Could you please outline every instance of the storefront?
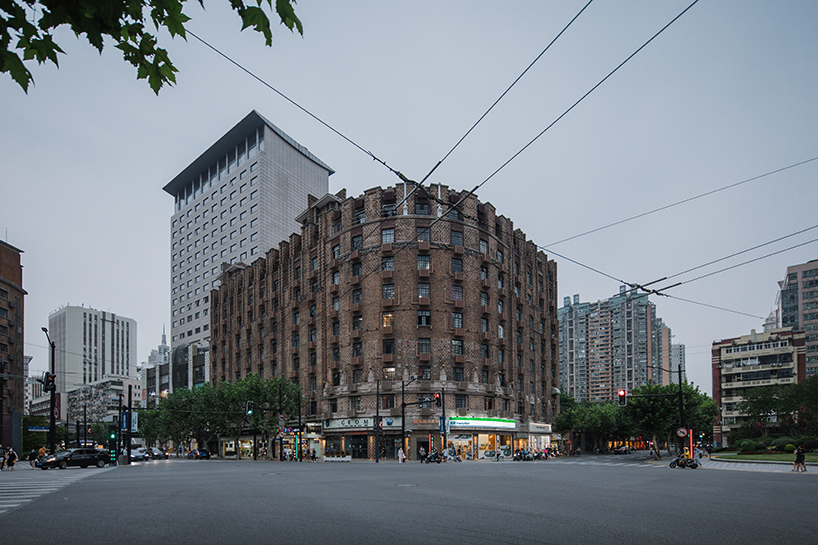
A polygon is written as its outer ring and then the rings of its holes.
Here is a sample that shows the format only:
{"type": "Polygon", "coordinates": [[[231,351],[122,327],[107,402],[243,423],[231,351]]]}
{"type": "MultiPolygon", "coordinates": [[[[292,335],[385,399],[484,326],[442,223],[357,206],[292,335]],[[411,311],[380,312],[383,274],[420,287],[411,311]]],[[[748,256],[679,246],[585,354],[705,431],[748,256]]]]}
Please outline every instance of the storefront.
{"type": "Polygon", "coordinates": [[[516,423],[513,419],[457,417],[451,417],[449,421],[449,446],[454,447],[456,452],[459,446],[461,455],[465,459],[484,459],[492,457],[499,448],[504,456],[510,456],[512,452],[512,443],[515,436],[516,423]]]}
{"type": "Polygon", "coordinates": [[[524,449],[537,451],[542,450],[551,446],[551,425],[549,424],[530,422],[532,423],[528,423],[528,430],[517,434],[520,436],[527,438],[527,448],[524,449]]]}
{"type": "Polygon", "coordinates": [[[354,459],[374,459],[377,448],[381,458],[397,458],[397,451],[400,445],[401,419],[389,416],[382,416],[383,429],[378,435],[381,443],[376,447],[375,418],[371,417],[350,418],[325,420],[323,424],[324,450],[326,454],[333,455],[347,453],[354,459]]]}

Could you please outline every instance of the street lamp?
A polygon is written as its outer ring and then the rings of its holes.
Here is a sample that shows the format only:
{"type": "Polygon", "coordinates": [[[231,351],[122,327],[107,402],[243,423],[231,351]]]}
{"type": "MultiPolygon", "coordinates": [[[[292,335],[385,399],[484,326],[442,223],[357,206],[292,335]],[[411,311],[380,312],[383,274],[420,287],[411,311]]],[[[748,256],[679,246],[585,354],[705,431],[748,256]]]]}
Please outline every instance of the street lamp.
{"type": "MultiPolygon", "coordinates": [[[[49,432],[49,450],[52,455],[56,453],[56,419],[55,415],[56,409],[56,385],[54,384],[50,391],[50,419],[49,423],[50,427],[49,432]]],[[[55,367],[55,353],[56,345],[50,338],[48,330],[46,327],[42,327],[42,330],[45,334],[50,347],[50,373],[55,377],[51,380],[55,380],[56,376],[55,367]]]]}
{"type": "Polygon", "coordinates": [[[405,400],[405,386],[417,380],[417,377],[411,375],[408,383],[402,380],[401,382],[402,386],[401,391],[402,395],[401,404],[401,448],[404,448],[404,452],[408,459],[408,448],[406,448],[405,439],[405,409],[406,405],[405,400]]]}

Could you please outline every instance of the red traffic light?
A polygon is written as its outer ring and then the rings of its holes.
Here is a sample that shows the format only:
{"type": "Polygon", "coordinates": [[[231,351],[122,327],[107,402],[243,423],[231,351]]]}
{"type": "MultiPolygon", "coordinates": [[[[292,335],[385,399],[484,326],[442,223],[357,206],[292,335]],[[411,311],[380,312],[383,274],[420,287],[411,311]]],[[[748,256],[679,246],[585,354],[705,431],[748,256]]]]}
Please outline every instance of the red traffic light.
{"type": "Polygon", "coordinates": [[[434,392],[435,406],[437,407],[441,407],[441,394],[436,392],[435,394],[434,392]]]}
{"type": "Polygon", "coordinates": [[[624,407],[627,403],[627,394],[625,389],[621,389],[618,391],[618,395],[619,405],[624,407]]]}

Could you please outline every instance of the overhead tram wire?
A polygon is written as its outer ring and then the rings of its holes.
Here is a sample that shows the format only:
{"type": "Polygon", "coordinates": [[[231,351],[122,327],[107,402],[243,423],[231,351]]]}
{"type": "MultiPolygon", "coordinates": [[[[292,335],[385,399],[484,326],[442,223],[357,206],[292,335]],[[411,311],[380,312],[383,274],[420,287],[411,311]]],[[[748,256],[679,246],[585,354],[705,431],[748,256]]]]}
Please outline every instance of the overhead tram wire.
{"type": "Polygon", "coordinates": [[[575,235],[549,244],[550,247],[559,244],[569,241],[612,227],[662,211],[695,200],[760,179],[818,160],[818,156],[802,161],[780,168],[716,189],[691,197],[645,212],[575,235]]]}
{"type": "Polygon", "coordinates": [[[708,266],[731,258],[785,239],[818,228],[818,224],[811,227],[798,231],[758,245],[700,265],[691,268],[672,275],[663,277],[645,284],[635,284],[632,290],[642,290],[648,293],[655,293],[661,295],[657,292],[681,285],[681,283],[674,284],[658,290],[648,290],[647,286],[668,280],[708,266]]]}
{"type": "Polygon", "coordinates": [[[618,65],[595,85],[526,144],[467,194],[465,198],[472,194],[489,181],[537,141],[542,136],[600,86],[616,72],[634,57],[643,49],[681,17],[696,4],[700,0],[694,0],[692,3],[657,32],[641,46],[618,65]]]}

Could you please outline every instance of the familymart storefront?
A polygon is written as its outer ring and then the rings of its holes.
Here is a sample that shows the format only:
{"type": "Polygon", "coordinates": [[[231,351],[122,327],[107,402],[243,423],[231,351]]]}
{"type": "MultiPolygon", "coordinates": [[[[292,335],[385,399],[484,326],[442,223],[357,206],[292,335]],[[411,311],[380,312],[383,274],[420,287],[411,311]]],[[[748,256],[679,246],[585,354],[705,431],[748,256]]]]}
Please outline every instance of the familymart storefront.
{"type": "Polygon", "coordinates": [[[510,456],[516,429],[516,423],[514,419],[466,417],[450,417],[448,421],[449,429],[448,446],[452,448],[464,459],[476,460],[490,458],[499,448],[505,456],[510,456]]]}

